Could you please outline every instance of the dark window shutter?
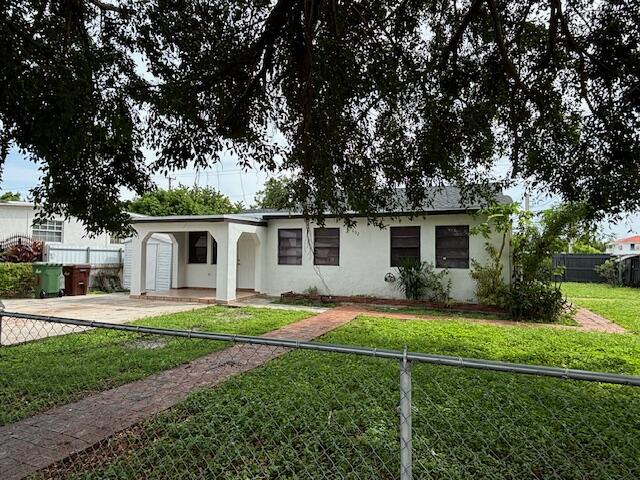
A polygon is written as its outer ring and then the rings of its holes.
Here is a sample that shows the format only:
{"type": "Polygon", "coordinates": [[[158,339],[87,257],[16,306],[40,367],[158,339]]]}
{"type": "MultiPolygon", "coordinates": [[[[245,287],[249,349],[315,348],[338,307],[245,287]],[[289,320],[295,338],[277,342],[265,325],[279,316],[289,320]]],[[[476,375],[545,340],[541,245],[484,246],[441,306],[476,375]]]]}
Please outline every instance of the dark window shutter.
{"type": "Polygon", "coordinates": [[[302,229],[278,229],[278,264],[283,265],[302,265],[302,229]]]}
{"type": "Polygon", "coordinates": [[[412,227],[390,227],[391,249],[391,266],[398,266],[406,259],[421,260],[420,243],[420,226],[414,226],[412,227]]]}
{"type": "Polygon", "coordinates": [[[207,232],[188,232],[188,263],[199,264],[207,262],[207,232]]]}
{"type": "Polygon", "coordinates": [[[469,226],[465,225],[463,226],[436,226],[436,268],[448,268],[469,269],[469,226]]]}
{"type": "Polygon", "coordinates": [[[322,265],[335,266],[339,265],[340,247],[340,228],[316,228],[314,231],[314,265],[322,265]]]}

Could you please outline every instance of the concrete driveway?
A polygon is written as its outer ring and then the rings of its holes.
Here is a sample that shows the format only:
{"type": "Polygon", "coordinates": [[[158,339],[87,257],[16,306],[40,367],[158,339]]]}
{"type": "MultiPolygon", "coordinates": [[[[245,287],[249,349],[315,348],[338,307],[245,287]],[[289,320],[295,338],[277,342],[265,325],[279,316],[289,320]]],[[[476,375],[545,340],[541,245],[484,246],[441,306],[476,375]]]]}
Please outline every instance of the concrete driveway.
{"type": "MultiPolygon", "coordinates": [[[[3,300],[6,312],[30,313],[40,315],[107,322],[120,324],[147,317],[208,307],[204,304],[196,303],[133,299],[129,298],[128,294],[118,293],[116,294],[92,295],[56,298],[42,299],[13,299],[3,300]]],[[[36,322],[28,320],[14,319],[5,316],[2,320],[2,327],[0,331],[0,344],[5,345],[19,343],[49,336],[53,336],[80,330],[80,327],[57,324],[47,324],[45,329],[43,322],[36,322]]]]}

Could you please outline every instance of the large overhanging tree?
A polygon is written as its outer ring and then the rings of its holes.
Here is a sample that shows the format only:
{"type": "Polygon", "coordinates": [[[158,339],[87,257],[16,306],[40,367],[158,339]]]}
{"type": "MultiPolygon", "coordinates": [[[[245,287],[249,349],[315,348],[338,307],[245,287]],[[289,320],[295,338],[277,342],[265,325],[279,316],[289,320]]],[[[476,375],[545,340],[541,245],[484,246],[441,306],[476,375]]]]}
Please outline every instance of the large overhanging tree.
{"type": "Polygon", "coordinates": [[[202,168],[220,160],[222,152],[231,152],[246,166],[294,173],[293,196],[309,215],[353,209],[365,215],[394,206],[393,189],[403,185],[413,206],[425,203],[425,185],[457,184],[470,193],[489,193],[494,163],[510,161],[509,181],[524,179],[570,201],[585,201],[593,212],[619,213],[640,207],[640,8],[637,0],[600,1],[582,0],[440,0],[189,0],[179,1],[157,0],[6,0],[0,8],[0,118],[3,153],[13,144],[43,165],[44,182],[34,193],[48,211],[78,216],[92,229],[120,230],[127,220],[118,197],[123,186],[140,194],[150,187],[149,173],[184,167],[190,162],[202,168]],[[146,148],[157,153],[154,165],[144,161],[146,148]]]}

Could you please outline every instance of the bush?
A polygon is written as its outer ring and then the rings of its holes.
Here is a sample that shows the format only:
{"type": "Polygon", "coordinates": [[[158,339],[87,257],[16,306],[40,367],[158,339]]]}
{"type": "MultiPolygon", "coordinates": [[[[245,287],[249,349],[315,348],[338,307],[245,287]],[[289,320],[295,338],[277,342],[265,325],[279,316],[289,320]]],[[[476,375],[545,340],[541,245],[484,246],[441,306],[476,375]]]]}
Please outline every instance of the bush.
{"type": "Polygon", "coordinates": [[[29,244],[27,243],[17,243],[4,250],[0,255],[0,261],[14,263],[29,263],[41,261],[44,247],[44,243],[40,241],[34,241],[29,244]]]}
{"type": "Polygon", "coordinates": [[[622,267],[620,263],[612,259],[608,259],[602,264],[593,268],[609,285],[618,286],[622,285],[622,281],[621,270],[622,267]]]}
{"type": "Polygon", "coordinates": [[[407,299],[415,300],[422,299],[444,303],[448,302],[450,298],[451,282],[450,280],[445,281],[445,277],[449,274],[447,270],[443,270],[438,273],[435,272],[433,264],[411,259],[404,259],[397,268],[399,275],[398,287],[403,293],[407,299]]]}
{"type": "Polygon", "coordinates": [[[547,323],[557,322],[561,317],[569,311],[569,306],[564,298],[558,285],[553,284],[546,282],[536,280],[528,282],[516,281],[512,284],[509,297],[509,303],[512,316],[514,320],[521,321],[525,320],[528,321],[547,323]]]}
{"type": "Polygon", "coordinates": [[[479,304],[503,307],[509,305],[509,288],[503,279],[503,268],[498,251],[491,245],[487,243],[486,248],[490,261],[487,265],[483,265],[475,260],[471,260],[472,268],[470,275],[476,281],[475,294],[479,304]]]}
{"type": "Polygon", "coordinates": [[[0,297],[26,297],[32,295],[33,291],[33,278],[32,265],[29,263],[0,263],[0,297]]]}

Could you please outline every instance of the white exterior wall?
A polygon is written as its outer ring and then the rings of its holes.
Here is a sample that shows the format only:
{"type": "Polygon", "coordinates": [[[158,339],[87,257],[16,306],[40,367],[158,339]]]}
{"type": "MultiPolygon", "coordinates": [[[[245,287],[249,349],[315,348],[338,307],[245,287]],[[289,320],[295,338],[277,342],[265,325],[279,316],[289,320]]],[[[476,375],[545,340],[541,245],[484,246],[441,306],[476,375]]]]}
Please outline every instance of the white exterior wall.
{"type": "MultiPolygon", "coordinates": [[[[397,278],[397,269],[390,266],[390,230],[367,225],[361,220],[353,230],[347,230],[340,221],[327,220],[326,227],[340,227],[340,264],[336,266],[313,266],[313,224],[307,225],[303,219],[270,219],[267,226],[229,222],[200,222],[192,221],[134,224],[139,235],[132,240],[131,293],[137,295],[145,290],[140,283],[147,263],[141,243],[155,233],[168,233],[174,242],[172,265],[172,288],[216,288],[216,299],[226,301],[236,298],[236,288],[252,288],[258,292],[276,296],[288,291],[301,292],[309,287],[316,287],[320,293],[338,295],[368,295],[384,298],[403,298],[395,283],[384,282],[385,275],[392,272],[397,278]],[[278,228],[301,228],[303,232],[303,254],[302,265],[278,265],[278,228]],[[206,231],[217,240],[217,265],[211,265],[211,249],[209,243],[207,264],[188,264],[187,236],[189,231],[206,231]]],[[[482,221],[466,214],[434,215],[411,220],[407,217],[390,222],[391,226],[421,226],[421,260],[435,264],[435,226],[465,225],[472,226],[482,221]]],[[[452,282],[451,296],[455,300],[464,302],[475,301],[475,283],[470,275],[470,269],[451,269],[448,274],[452,282]]],[[[486,239],[479,235],[471,235],[469,240],[470,258],[484,264],[489,260],[485,248],[486,239]]],[[[510,281],[510,253],[507,241],[503,256],[503,277],[506,283],[510,281]]],[[[503,236],[495,235],[490,240],[498,250],[503,236]]]]}
{"type": "Polygon", "coordinates": [[[640,242],[638,243],[627,243],[611,244],[607,246],[606,253],[609,253],[613,255],[620,255],[618,256],[636,254],[640,253],[640,242]]]}
{"type": "MultiPolygon", "coordinates": [[[[349,232],[340,221],[327,220],[325,227],[340,227],[340,266],[313,266],[313,232],[314,224],[310,224],[308,231],[303,219],[282,220],[269,220],[266,258],[266,269],[267,293],[274,296],[289,291],[300,292],[309,287],[316,287],[320,293],[338,295],[369,295],[384,298],[404,298],[395,283],[384,282],[386,273],[392,273],[397,277],[397,269],[390,266],[390,230],[368,225],[360,220],[357,227],[349,232]],[[278,228],[303,228],[303,254],[302,265],[278,265],[278,228]]],[[[435,264],[435,226],[440,225],[473,225],[480,222],[467,214],[434,215],[412,220],[406,218],[393,222],[390,226],[421,226],[421,260],[435,264]]],[[[456,300],[466,302],[475,300],[474,290],[475,282],[470,276],[470,269],[449,269],[449,277],[452,282],[451,297],[456,300]]],[[[486,239],[479,235],[471,235],[469,240],[470,258],[484,264],[489,260],[485,250],[486,239]]],[[[507,246],[503,254],[504,265],[503,274],[506,282],[510,282],[510,253],[507,246]]],[[[501,235],[494,235],[490,241],[500,248],[501,235]]]]}
{"type": "MultiPolygon", "coordinates": [[[[19,202],[17,203],[0,203],[0,239],[15,234],[32,235],[32,225],[36,216],[36,209],[27,203],[19,202]]],[[[65,220],[59,217],[53,217],[52,220],[58,220],[63,221],[62,243],[67,245],[82,246],[105,246],[110,244],[110,236],[104,233],[94,237],[89,237],[83,225],[78,221],[74,219],[65,220]]]]}

